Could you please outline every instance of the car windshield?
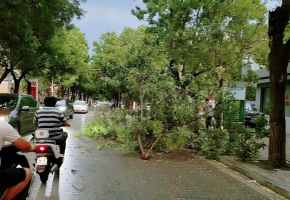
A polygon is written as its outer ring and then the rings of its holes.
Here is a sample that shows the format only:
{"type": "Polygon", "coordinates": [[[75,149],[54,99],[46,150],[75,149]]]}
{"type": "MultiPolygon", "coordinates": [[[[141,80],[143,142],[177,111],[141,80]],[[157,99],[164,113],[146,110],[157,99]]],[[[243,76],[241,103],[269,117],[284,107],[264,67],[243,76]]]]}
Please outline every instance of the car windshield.
{"type": "Polygon", "coordinates": [[[73,105],[85,105],[85,102],[83,101],[76,101],[76,103],[75,101],[73,105]]]}
{"type": "Polygon", "coordinates": [[[66,101],[64,100],[60,100],[56,102],[56,106],[65,106],[66,105],[66,101]]]}
{"type": "Polygon", "coordinates": [[[16,96],[0,96],[0,108],[7,108],[14,107],[16,106],[17,98],[16,96]]]}
{"type": "Polygon", "coordinates": [[[254,111],[253,106],[251,103],[246,103],[245,108],[245,110],[250,111],[254,111]]]}

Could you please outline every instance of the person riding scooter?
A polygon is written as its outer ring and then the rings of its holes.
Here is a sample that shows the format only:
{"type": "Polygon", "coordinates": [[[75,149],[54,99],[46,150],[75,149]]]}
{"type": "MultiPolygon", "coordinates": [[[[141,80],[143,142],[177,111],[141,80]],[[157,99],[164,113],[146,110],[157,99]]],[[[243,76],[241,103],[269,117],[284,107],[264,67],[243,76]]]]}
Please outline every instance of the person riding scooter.
{"type": "Polygon", "coordinates": [[[1,200],[20,199],[26,199],[28,194],[29,184],[32,178],[32,173],[26,161],[24,156],[15,153],[21,150],[24,152],[31,152],[35,151],[35,146],[31,144],[20,136],[16,130],[14,130],[12,126],[6,122],[0,120],[0,125],[1,129],[0,134],[0,154],[1,158],[0,163],[0,192],[4,191],[4,194],[1,194],[0,197],[1,200]],[[12,144],[4,147],[5,140],[12,144]],[[17,165],[19,164],[23,167],[21,168],[12,167],[12,165],[17,165]]]}
{"type": "Polygon", "coordinates": [[[66,140],[68,136],[68,134],[62,130],[61,126],[70,126],[70,124],[67,120],[63,113],[55,107],[57,100],[55,97],[46,97],[44,100],[44,105],[46,106],[36,112],[35,114],[33,123],[38,126],[38,129],[47,130],[49,131],[49,139],[57,141],[56,142],[56,144],[60,146],[60,153],[64,155],[66,146],[66,140]]]}

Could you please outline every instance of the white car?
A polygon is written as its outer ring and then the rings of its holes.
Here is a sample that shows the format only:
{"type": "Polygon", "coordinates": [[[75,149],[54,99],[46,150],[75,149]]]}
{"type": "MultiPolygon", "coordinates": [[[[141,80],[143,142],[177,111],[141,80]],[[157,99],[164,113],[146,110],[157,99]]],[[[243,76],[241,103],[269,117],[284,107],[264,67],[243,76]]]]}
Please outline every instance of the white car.
{"type": "Polygon", "coordinates": [[[85,101],[75,101],[73,104],[74,112],[76,112],[87,113],[88,111],[88,106],[85,101]]]}

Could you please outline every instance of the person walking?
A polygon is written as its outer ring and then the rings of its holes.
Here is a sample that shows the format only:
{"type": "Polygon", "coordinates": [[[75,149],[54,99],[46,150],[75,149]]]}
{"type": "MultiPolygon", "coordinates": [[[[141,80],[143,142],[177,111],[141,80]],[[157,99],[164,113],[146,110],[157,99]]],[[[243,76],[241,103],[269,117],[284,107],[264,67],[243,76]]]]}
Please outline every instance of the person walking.
{"type": "Polygon", "coordinates": [[[209,99],[205,99],[205,106],[206,122],[206,127],[208,130],[211,126],[211,122],[213,117],[213,108],[212,104],[209,103],[209,99]]]}

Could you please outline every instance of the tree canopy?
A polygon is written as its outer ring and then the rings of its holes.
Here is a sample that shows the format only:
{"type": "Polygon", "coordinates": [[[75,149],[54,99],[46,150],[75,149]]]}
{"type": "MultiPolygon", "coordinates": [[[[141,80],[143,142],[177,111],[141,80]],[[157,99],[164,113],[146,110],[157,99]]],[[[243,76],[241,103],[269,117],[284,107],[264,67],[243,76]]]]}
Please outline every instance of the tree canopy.
{"type": "MultiPolygon", "coordinates": [[[[5,0],[0,2],[1,13],[0,20],[0,43],[1,49],[0,53],[1,57],[1,67],[5,69],[0,80],[1,83],[10,71],[12,74],[16,85],[17,86],[21,80],[27,73],[32,71],[43,65],[42,60],[38,60],[42,55],[47,53],[47,43],[54,35],[58,28],[62,27],[68,24],[72,19],[74,17],[80,18],[83,14],[83,10],[79,7],[81,2],[85,0],[75,0],[71,1],[67,0],[58,0],[48,1],[44,0],[40,1],[19,1],[5,0]],[[14,70],[18,69],[19,77],[15,74],[14,70]]],[[[17,88],[14,92],[18,92],[17,88]]]]}

